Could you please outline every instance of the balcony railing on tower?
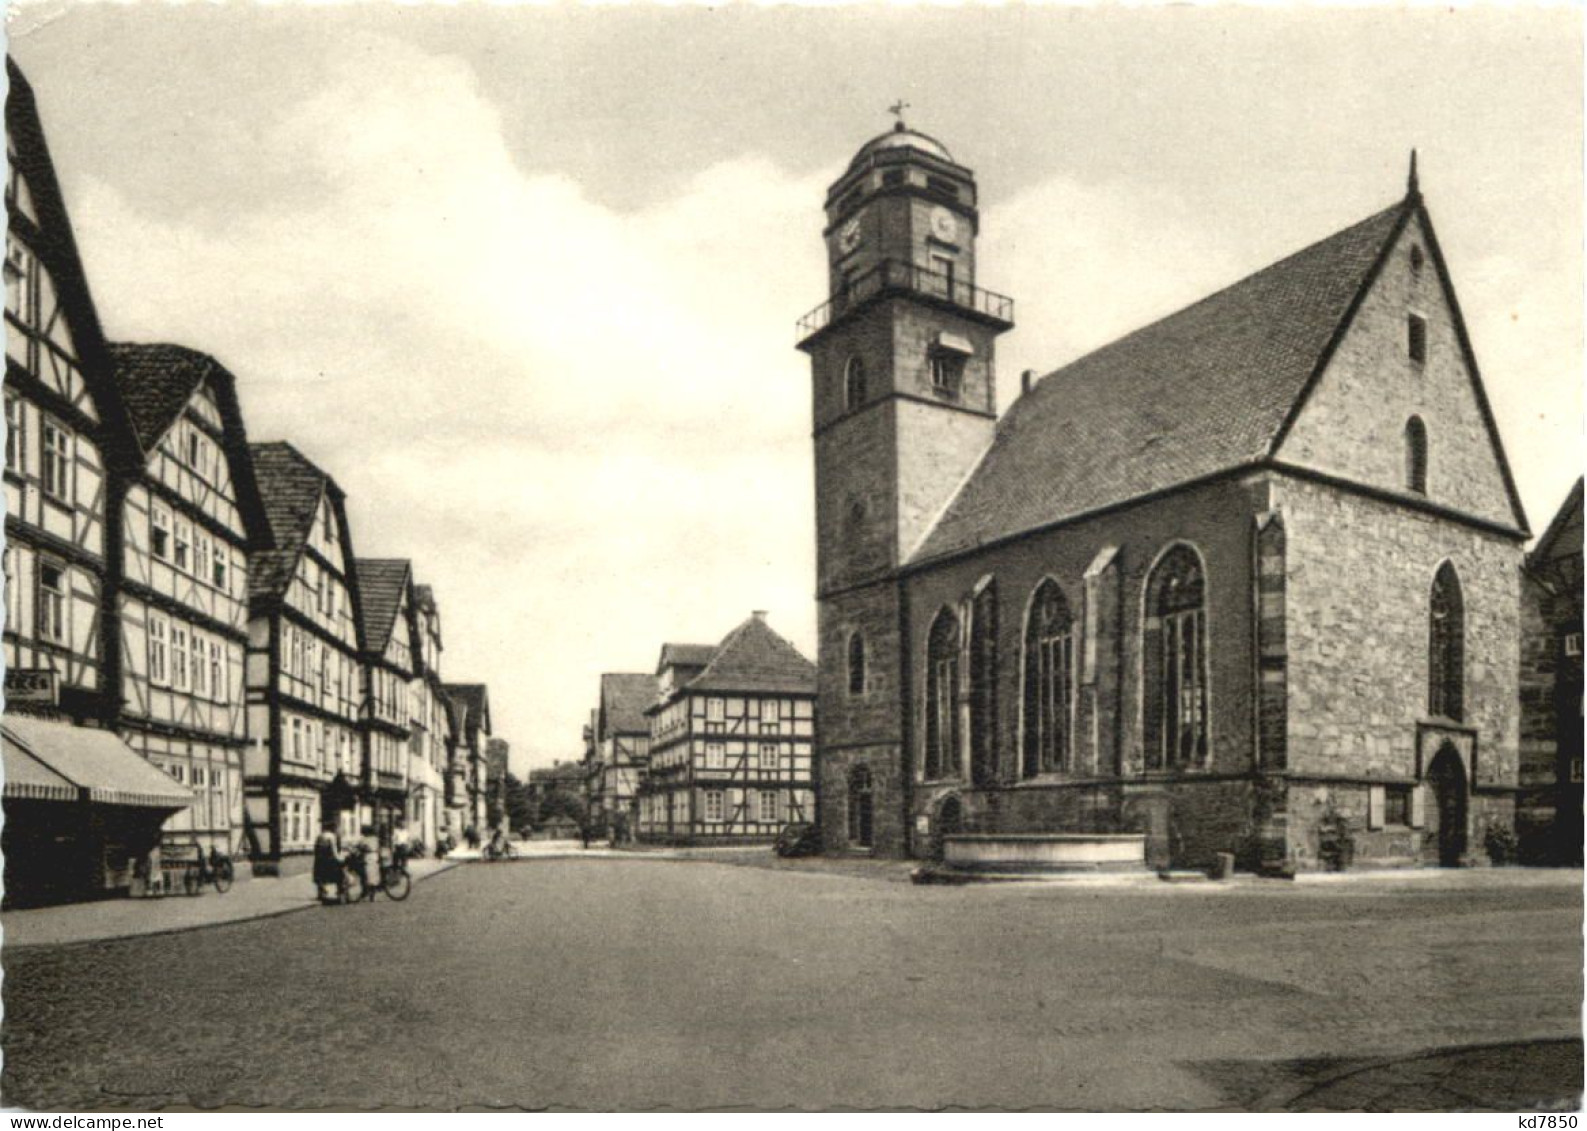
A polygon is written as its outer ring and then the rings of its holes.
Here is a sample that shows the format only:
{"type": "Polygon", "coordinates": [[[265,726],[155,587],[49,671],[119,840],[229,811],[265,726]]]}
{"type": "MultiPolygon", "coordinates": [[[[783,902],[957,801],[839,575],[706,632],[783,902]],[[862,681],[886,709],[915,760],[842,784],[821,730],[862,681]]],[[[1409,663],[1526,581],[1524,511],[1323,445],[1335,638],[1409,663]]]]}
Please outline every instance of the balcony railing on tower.
{"type": "Polygon", "coordinates": [[[802,342],[824,329],[848,311],[885,292],[903,292],[935,299],[972,313],[1012,326],[1014,302],[1012,298],[975,286],[952,275],[900,260],[886,259],[849,280],[841,291],[802,317],[797,324],[796,340],[802,342]]]}

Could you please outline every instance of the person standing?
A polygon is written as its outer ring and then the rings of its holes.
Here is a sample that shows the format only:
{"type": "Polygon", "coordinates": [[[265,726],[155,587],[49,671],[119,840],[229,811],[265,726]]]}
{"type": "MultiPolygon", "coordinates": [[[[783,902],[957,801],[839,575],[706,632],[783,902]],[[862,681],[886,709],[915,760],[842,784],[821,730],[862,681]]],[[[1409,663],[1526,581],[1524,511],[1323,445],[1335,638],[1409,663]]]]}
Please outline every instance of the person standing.
{"type": "Polygon", "coordinates": [[[322,821],[322,827],[314,847],[313,877],[318,897],[323,902],[331,902],[337,898],[342,862],[340,849],[333,819],[327,818],[322,821]]]}

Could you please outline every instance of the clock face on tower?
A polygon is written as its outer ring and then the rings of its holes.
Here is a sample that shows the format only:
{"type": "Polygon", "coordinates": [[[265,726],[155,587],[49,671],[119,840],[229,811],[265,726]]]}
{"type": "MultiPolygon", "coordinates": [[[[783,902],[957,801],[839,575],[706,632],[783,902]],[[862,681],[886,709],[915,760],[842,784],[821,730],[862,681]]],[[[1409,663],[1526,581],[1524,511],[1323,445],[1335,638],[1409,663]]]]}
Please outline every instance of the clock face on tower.
{"type": "Polygon", "coordinates": [[[854,217],[849,220],[840,231],[838,240],[840,252],[846,254],[854,250],[860,242],[861,230],[859,217],[854,217]]]}
{"type": "Polygon", "coordinates": [[[956,239],[958,231],[957,221],[953,213],[945,207],[937,206],[932,211],[930,217],[931,234],[938,239],[947,242],[952,242],[956,239]]]}

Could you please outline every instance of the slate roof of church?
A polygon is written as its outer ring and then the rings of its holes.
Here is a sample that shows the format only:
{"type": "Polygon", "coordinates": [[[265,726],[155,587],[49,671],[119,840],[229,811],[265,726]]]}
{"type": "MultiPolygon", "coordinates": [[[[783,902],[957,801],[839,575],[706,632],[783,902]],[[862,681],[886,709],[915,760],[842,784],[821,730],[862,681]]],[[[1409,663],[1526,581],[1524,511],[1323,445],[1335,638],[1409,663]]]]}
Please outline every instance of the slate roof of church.
{"type": "Polygon", "coordinates": [[[251,553],[249,557],[249,594],[251,599],[280,597],[287,591],[316,516],[321,498],[328,486],[335,487],[329,476],[288,442],[275,442],[249,444],[251,460],[262,499],[264,514],[274,541],[275,549],[251,553]]]}
{"type": "Polygon", "coordinates": [[[761,617],[753,616],[737,627],[724,638],[703,670],[686,685],[689,691],[801,694],[814,695],[816,688],[816,667],[790,643],[769,627],[761,617]]]}
{"type": "Polygon", "coordinates": [[[918,564],[1198,480],[1270,457],[1399,230],[1421,206],[1414,189],[1402,201],[1153,324],[1148,325],[1049,374],[1018,400],[999,423],[987,452],[911,557],[918,564]]]}
{"type": "Polygon", "coordinates": [[[601,707],[606,719],[605,726],[609,733],[649,733],[649,723],[644,712],[656,701],[658,692],[656,676],[645,673],[604,673],[601,677],[600,687],[601,707]]]}
{"type": "Polygon", "coordinates": [[[411,563],[405,559],[361,559],[355,559],[354,566],[360,599],[360,618],[363,630],[364,647],[371,653],[383,653],[398,622],[398,615],[409,578],[411,563]]]}

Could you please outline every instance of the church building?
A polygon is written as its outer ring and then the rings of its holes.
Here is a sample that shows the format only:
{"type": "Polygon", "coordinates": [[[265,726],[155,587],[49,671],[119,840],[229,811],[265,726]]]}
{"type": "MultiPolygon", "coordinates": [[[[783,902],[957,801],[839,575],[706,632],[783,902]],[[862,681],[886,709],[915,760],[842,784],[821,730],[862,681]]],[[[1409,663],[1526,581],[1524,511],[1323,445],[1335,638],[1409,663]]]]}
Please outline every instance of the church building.
{"type": "Polygon", "coordinates": [[[978,286],[976,178],[939,142],[902,124],[863,145],[825,199],[830,298],[799,322],[799,347],[811,357],[817,505],[821,825],[827,850],[929,857],[951,833],[1143,832],[1153,866],[1202,866],[1226,851],[1251,868],[1466,862],[1513,825],[1516,788],[1519,574],[1527,526],[1413,163],[1406,193],[1387,208],[1036,381],[1027,374],[1012,408],[997,418],[994,343],[1014,322],[1013,300],[978,286]]]}

